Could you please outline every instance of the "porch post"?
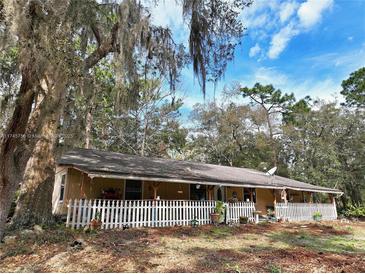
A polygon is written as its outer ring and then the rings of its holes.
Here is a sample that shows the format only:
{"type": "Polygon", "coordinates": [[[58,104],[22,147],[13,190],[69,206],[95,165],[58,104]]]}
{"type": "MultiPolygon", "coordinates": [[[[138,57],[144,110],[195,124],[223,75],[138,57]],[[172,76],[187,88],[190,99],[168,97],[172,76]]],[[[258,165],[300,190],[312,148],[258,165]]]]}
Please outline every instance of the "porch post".
{"type": "Polygon", "coordinates": [[[277,201],[276,196],[276,191],[277,190],[273,189],[274,203],[273,201],[274,205],[275,208],[276,206],[277,201]]]}
{"type": "Polygon", "coordinates": [[[287,204],[287,193],[285,189],[283,189],[281,193],[281,199],[285,202],[283,203],[287,204]]]}
{"type": "Polygon", "coordinates": [[[333,194],[329,193],[329,198],[331,203],[332,203],[334,211],[334,216],[336,220],[337,218],[337,211],[335,197],[333,194]]]}
{"type": "Polygon", "coordinates": [[[213,189],[214,191],[214,186],[208,186],[207,191],[208,189],[208,200],[214,200],[214,194],[213,189]]]}
{"type": "Polygon", "coordinates": [[[80,187],[80,197],[82,198],[86,198],[86,195],[84,189],[85,173],[82,173],[82,181],[80,187]]]}
{"type": "Polygon", "coordinates": [[[157,198],[157,191],[160,185],[160,182],[154,182],[153,181],[152,186],[154,193],[154,200],[158,199],[157,198]]]}

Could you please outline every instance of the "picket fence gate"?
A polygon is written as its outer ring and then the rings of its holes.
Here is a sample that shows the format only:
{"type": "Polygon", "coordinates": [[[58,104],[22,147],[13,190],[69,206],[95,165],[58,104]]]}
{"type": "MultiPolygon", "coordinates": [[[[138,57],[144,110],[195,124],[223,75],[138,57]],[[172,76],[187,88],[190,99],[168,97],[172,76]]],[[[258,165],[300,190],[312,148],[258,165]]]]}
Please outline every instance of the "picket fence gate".
{"type": "MultiPolygon", "coordinates": [[[[79,199],[69,200],[66,224],[65,226],[78,229],[82,228],[89,224],[91,220],[97,218],[101,220],[102,224],[102,229],[122,228],[123,226],[134,227],[159,227],[184,226],[191,225],[194,219],[198,225],[210,224],[210,215],[213,211],[217,201],[199,201],[177,200],[107,200],[97,199],[93,200],[79,199]]],[[[244,216],[252,220],[255,207],[253,203],[236,203],[234,204],[226,204],[226,221],[238,222],[240,216],[244,216]]]]}
{"type": "Polygon", "coordinates": [[[337,214],[336,205],[332,203],[277,203],[275,207],[275,214],[277,218],[283,218],[284,220],[295,221],[309,221],[313,220],[313,216],[315,212],[320,212],[322,215],[322,220],[337,220],[337,214]]]}

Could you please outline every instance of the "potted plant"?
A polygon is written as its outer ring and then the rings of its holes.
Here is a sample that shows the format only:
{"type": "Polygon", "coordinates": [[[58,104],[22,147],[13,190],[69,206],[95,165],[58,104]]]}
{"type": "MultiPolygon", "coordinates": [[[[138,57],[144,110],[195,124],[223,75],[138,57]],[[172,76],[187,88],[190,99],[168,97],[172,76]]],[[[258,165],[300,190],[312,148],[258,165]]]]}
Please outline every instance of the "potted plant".
{"type": "Polygon", "coordinates": [[[240,216],[239,219],[240,224],[247,224],[249,220],[249,218],[244,216],[240,216]]]}
{"type": "Polygon", "coordinates": [[[322,215],[319,211],[315,212],[313,215],[313,219],[316,221],[321,221],[322,215]]]}
{"type": "Polygon", "coordinates": [[[199,223],[197,219],[196,220],[196,216],[192,221],[191,219],[191,226],[193,227],[197,227],[199,223]]]}
{"type": "Polygon", "coordinates": [[[215,224],[220,224],[218,223],[222,222],[222,218],[224,218],[224,213],[225,207],[222,201],[218,201],[217,200],[216,205],[214,209],[214,212],[210,214],[212,223],[215,224]]]}
{"type": "Polygon", "coordinates": [[[98,210],[95,215],[95,218],[90,221],[90,229],[92,230],[96,230],[101,228],[102,223],[100,213],[98,210]]]}

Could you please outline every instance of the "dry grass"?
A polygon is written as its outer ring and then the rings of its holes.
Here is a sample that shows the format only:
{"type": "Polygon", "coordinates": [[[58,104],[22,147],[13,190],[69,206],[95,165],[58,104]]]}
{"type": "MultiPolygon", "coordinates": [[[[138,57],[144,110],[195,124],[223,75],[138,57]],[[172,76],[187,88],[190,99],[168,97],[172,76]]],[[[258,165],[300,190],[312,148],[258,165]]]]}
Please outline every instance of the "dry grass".
{"type": "Polygon", "coordinates": [[[15,272],[365,272],[365,223],[355,223],[343,225],[333,222],[320,224],[275,224],[243,225],[236,227],[221,227],[205,226],[196,228],[182,227],[151,229],[137,229],[106,231],[101,231],[95,234],[88,234],[61,229],[48,230],[41,234],[31,234],[23,235],[14,232],[17,238],[15,243],[0,245],[0,271],[15,272]],[[82,249],[73,248],[69,246],[76,238],[83,241],[82,249]]]}

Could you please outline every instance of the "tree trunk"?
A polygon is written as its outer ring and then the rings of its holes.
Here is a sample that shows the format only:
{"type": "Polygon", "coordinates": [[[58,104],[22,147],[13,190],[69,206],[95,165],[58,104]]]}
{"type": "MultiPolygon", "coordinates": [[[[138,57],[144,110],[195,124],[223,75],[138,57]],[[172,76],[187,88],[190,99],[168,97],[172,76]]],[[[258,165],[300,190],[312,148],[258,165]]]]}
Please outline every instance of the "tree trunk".
{"type": "Polygon", "coordinates": [[[14,197],[15,192],[22,178],[24,172],[24,168],[27,160],[21,153],[24,149],[24,144],[22,138],[26,130],[27,124],[32,108],[32,104],[35,96],[31,75],[26,67],[22,72],[22,80],[12,117],[3,136],[1,136],[0,152],[0,240],[2,240],[5,231],[5,227],[10,208],[14,197]]]}
{"type": "Polygon", "coordinates": [[[86,118],[85,135],[85,148],[89,149],[90,147],[91,149],[91,132],[93,117],[90,109],[87,113],[86,118]]]}
{"type": "Polygon", "coordinates": [[[90,100],[89,99],[90,104],[86,116],[85,135],[85,148],[90,149],[88,148],[92,148],[91,142],[92,140],[92,136],[91,132],[93,124],[93,114],[94,108],[95,92],[93,89],[92,92],[90,100]]]}
{"type": "Polygon", "coordinates": [[[273,165],[274,167],[277,166],[277,158],[276,143],[275,143],[273,131],[269,112],[266,112],[267,122],[269,131],[269,135],[272,148],[273,155],[272,159],[273,161],[273,165]]]}
{"type": "Polygon", "coordinates": [[[148,121],[149,120],[145,121],[145,125],[143,129],[143,134],[141,148],[140,152],[140,156],[145,156],[145,151],[146,143],[147,135],[148,125],[148,121]]]}
{"type": "Polygon", "coordinates": [[[52,222],[53,218],[51,209],[52,203],[52,192],[54,179],[55,167],[54,151],[57,139],[57,132],[61,115],[63,110],[65,98],[65,84],[63,76],[56,74],[54,84],[42,101],[37,117],[38,122],[40,122],[40,127],[34,129],[35,135],[40,137],[36,142],[33,150],[26,167],[14,217],[12,221],[13,225],[18,226],[24,226],[36,223],[46,224],[52,222]]]}
{"type": "MultiPolygon", "coordinates": [[[[56,141],[56,135],[60,116],[63,110],[66,84],[67,80],[67,71],[61,62],[50,59],[47,65],[41,64],[43,69],[37,73],[30,71],[24,75],[25,70],[37,64],[36,60],[25,58],[29,60],[22,70],[22,83],[19,94],[20,98],[16,103],[13,117],[5,134],[1,141],[0,150],[0,241],[4,233],[6,220],[15,191],[25,174],[14,220],[17,222],[25,214],[37,212],[37,218],[46,219],[51,215],[51,201],[54,171],[54,152],[56,141]],[[44,83],[39,84],[45,91],[43,111],[32,122],[28,123],[34,97],[34,93],[29,92],[32,88],[30,77],[44,78],[44,83]],[[10,138],[10,134],[23,134],[29,126],[35,134],[40,133],[41,137],[36,143],[32,139],[25,152],[25,144],[18,138],[10,138]],[[46,85],[46,90],[42,85],[46,85]],[[31,155],[31,160],[27,163],[31,155]]],[[[114,51],[119,29],[119,23],[115,23],[109,37],[103,40],[96,50],[84,60],[85,72],[96,64],[110,52],[114,51]]],[[[32,44],[27,40],[33,37],[33,28],[30,24],[26,45],[32,44]]],[[[30,15],[35,17],[39,15],[35,12],[42,11],[36,7],[30,10],[30,15]]],[[[63,24],[63,30],[66,34],[71,29],[69,24],[63,24]]],[[[26,48],[23,53],[27,53],[31,50],[26,48]]],[[[35,5],[36,1],[31,1],[31,5],[35,5]]]]}
{"type": "Polygon", "coordinates": [[[52,191],[53,187],[55,163],[54,158],[54,151],[57,129],[59,119],[54,116],[58,116],[57,109],[53,113],[48,115],[40,133],[41,137],[37,142],[34,148],[32,155],[27,164],[21,188],[17,202],[16,210],[12,222],[14,225],[25,226],[35,223],[49,223],[52,219],[52,212],[51,208],[52,202],[52,191]]]}

